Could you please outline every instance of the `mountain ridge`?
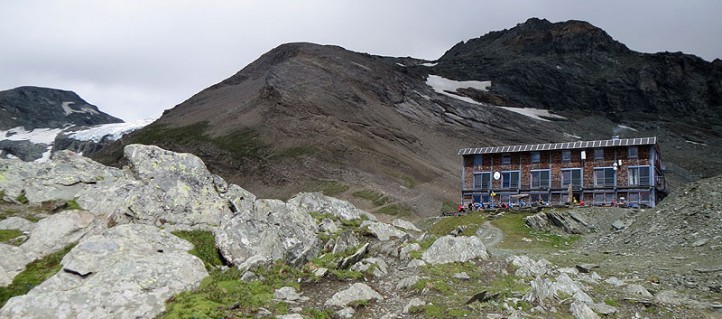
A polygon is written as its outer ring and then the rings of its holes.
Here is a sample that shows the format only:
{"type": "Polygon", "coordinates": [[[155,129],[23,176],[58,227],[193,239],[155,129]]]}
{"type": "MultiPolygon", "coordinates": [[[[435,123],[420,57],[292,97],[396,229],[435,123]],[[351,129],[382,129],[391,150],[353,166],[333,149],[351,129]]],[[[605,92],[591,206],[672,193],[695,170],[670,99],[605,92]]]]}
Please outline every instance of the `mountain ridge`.
{"type": "MultiPolygon", "coordinates": [[[[658,136],[663,143],[663,156],[670,160],[670,187],[715,174],[722,165],[714,156],[722,130],[713,112],[717,109],[714,86],[676,110],[668,108],[696,92],[685,88],[676,89],[663,77],[675,71],[650,69],[653,86],[647,99],[639,87],[639,70],[629,79],[610,81],[597,62],[612,63],[616,54],[625,58],[655,59],[655,55],[637,53],[616,42],[602,30],[584,22],[556,23],[533,19],[510,30],[491,33],[481,37],[512,38],[520,29],[543,40],[530,43],[530,48],[547,50],[548,54],[497,56],[489,54],[493,48],[477,48],[477,57],[469,61],[444,55],[436,64],[410,58],[385,57],[348,51],[338,46],[298,43],[283,44],[271,50],[232,76],[194,95],[165,113],[156,123],[130,136],[118,145],[141,142],[154,144],[174,151],[189,152],[200,155],[212,171],[267,198],[284,198],[296,192],[317,190],[318,183],[332,182],[342,186],[336,195],[367,210],[426,215],[438,213],[444,203],[454,202],[458,192],[460,159],[456,154],[458,149],[478,145],[505,145],[607,139],[612,135],[633,136],[658,136]],[[434,88],[428,80],[432,74],[448,81],[492,81],[487,90],[465,87],[446,89],[434,88]],[[390,204],[378,206],[356,194],[369,190],[390,198],[390,204]],[[548,118],[530,117],[523,114],[531,108],[553,111],[548,118]],[[560,39],[557,46],[541,45],[550,33],[560,39]],[[565,58],[569,65],[559,65],[564,72],[546,72],[557,69],[557,61],[548,56],[565,58]],[[580,41],[587,38],[596,39],[588,51],[580,41]],[[706,146],[687,143],[701,140],[707,142],[706,146]]],[[[678,60],[700,63],[704,72],[716,71],[717,66],[682,54],[678,60]]],[[[96,159],[117,165],[119,145],[96,159]]],[[[692,68],[679,74],[696,80],[703,78],[705,73],[692,68]]],[[[449,50],[454,53],[469,49],[470,40],[449,50]]],[[[623,68],[609,71],[612,75],[627,70],[623,68]]],[[[519,45],[530,41],[516,40],[519,45]]]]}

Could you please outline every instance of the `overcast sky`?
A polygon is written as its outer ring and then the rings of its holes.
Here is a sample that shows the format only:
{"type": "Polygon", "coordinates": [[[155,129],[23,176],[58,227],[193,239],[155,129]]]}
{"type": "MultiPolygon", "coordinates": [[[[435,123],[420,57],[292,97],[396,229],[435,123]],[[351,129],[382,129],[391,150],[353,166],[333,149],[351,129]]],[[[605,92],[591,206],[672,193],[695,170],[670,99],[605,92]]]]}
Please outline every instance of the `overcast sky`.
{"type": "Polygon", "coordinates": [[[240,0],[128,0],[109,1],[90,0],[0,0],[0,90],[29,85],[72,90],[105,112],[125,120],[159,117],[163,110],[175,106],[199,91],[232,75],[274,47],[286,42],[308,42],[339,45],[349,50],[387,56],[407,56],[435,60],[456,43],[494,31],[511,28],[531,17],[545,18],[553,22],[575,19],[587,21],[601,28],[631,49],[644,52],[679,51],[699,56],[709,61],[722,57],[722,1],[713,0],[683,1],[664,0],[560,1],[545,0],[455,1],[366,0],[362,1],[327,0],[264,1],[240,0]]]}

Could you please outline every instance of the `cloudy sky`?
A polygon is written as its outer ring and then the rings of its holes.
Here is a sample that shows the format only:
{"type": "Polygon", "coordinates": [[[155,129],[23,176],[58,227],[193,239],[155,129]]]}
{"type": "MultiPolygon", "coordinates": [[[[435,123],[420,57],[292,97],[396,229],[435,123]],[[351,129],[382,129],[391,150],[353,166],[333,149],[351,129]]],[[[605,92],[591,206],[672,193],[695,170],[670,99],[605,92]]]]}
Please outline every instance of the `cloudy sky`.
{"type": "Polygon", "coordinates": [[[591,22],[631,49],[644,52],[679,51],[697,55],[709,61],[722,57],[722,1],[630,0],[592,1],[564,0],[437,1],[375,0],[354,1],[338,0],[278,0],[125,0],[111,1],[89,0],[0,0],[0,90],[29,85],[71,90],[109,114],[128,120],[155,117],[199,91],[228,77],[276,46],[288,42],[308,42],[339,45],[349,50],[387,56],[407,56],[435,60],[454,44],[493,31],[511,28],[531,17],[545,18],[553,22],[575,19],[591,22]]]}

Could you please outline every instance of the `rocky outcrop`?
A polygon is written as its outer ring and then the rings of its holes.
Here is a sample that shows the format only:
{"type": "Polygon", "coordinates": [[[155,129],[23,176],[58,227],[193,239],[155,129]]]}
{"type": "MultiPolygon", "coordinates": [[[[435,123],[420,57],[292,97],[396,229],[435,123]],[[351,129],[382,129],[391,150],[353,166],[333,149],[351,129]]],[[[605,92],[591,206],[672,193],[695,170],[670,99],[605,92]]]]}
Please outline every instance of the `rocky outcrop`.
{"type": "Polygon", "coordinates": [[[487,259],[489,256],[483,243],[476,236],[466,237],[462,236],[458,237],[448,235],[439,238],[423,253],[422,260],[430,264],[442,264],[454,262],[464,262],[476,259],[487,259]]]}
{"type": "Polygon", "coordinates": [[[68,125],[90,125],[110,123],[119,123],[123,121],[100,111],[96,106],[90,104],[81,98],[75,92],[48,88],[26,86],[0,92],[0,130],[21,126],[28,130],[39,128],[61,128],[68,125]]]}
{"type": "Polygon", "coordinates": [[[298,208],[292,204],[276,200],[256,200],[253,210],[245,210],[228,218],[223,220],[216,234],[216,245],[225,258],[233,264],[245,269],[253,265],[249,261],[255,263],[281,259],[292,265],[301,265],[318,253],[322,244],[315,233],[318,229],[316,222],[309,214],[298,212],[298,208]]]}
{"type": "Polygon", "coordinates": [[[371,220],[376,220],[376,216],[357,208],[352,204],[346,201],[324,195],[321,193],[300,193],[288,200],[288,205],[293,208],[298,212],[308,213],[313,212],[325,213],[330,214],[344,220],[351,220],[365,218],[371,220]]]}
{"type": "Polygon", "coordinates": [[[578,214],[573,211],[559,211],[553,210],[539,213],[525,217],[525,224],[529,227],[536,230],[549,230],[551,226],[559,228],[569,234],[584,234],[590,231],[589,224],[578,214]]]}
{"type": "Polygon", "coordinates": [[[369,221],[365,221],[359,226],[362,228],[366,228],[370,234],[382,241],[387,241],[393,239],[398,239],[402,238],[407,235],[405,232],[400,230],[389,224],[380,222],[369,221]]]}
{"type": "Polygon", "coordinates": [[[201,260],[187,253],[192,248],[191,244],[155,227],[146,225],[122,225],[109,229],[101,234],[85,238],[62,259],[63,270],[31,290],[28,294],[11,298],[0,311],[0,317],[9,319],[16,318],[144,318],[155,317],[165,309],[165,300],[177,293],[197,287],[202,279],[208,275],[201,260]]]}

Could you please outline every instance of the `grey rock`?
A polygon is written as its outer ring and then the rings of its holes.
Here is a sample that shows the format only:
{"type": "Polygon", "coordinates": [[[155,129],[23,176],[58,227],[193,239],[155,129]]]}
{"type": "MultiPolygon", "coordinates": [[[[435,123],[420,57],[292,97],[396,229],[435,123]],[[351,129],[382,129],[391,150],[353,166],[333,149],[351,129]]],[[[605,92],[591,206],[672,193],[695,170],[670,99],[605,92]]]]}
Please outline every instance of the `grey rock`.
{"type": "Polygon", "coordinates": [[[0,221],[0,229],[14,229],[19,230],[26,233],[31,231],[35,227],[35,223],[29,221],[20,217],[12,216],[0,221]]]}
{"type": "Polygon", "coordinates": [[[537,214],[525,217],[525,225],[532,229],[537,230],[542,230],[546,228],[548,223],[547,222],[548,220],[545,213],[537,213],[537,214]]]}
{"type": "Polygon", "coordinates": [[[370,258],[366,258],[354,264],[350,269],[355,271],[366,272],[373,268],[372,273],[374,277],[379,278],[385,276],[389,271],[387,263],[381,258],[377,257],[372,257],[370,258]]]}
{"type": "Polygon", "coordinates": [[[421,267],[426,265],[428,264],[424,261],[420,259],[412,259],[407,265],[406,267],[409,268],[416,268],[421,267]]]}
{"type": "Polygon", "coordinates": [[[415,285],[418,281],[422,279],[420,276],[416,275],[412,275],[412,276],[405,277],[398,281],[396,288],[398,290],[403,290],[408,289],[415,285]]]}
{"type": "Polygon", "coordinates": [[[328,268],[321,267],[313,271],[314,276],[319,277],[324,277],[328,272],[328,268]]]}
{"type": "Polygon", "coordinates": [[[606,304],[606,303],[601,302],[599,303],[591,303],[587,305],[595,312],[606,316],[611,315],[618,312],[617,308],[606,304]]]}
{"type": "Polygon", "coordinates": [[[708,238],[704,238],[697,240],[690,245],[693,247],[700,247],[705,245],[709,240],[708,238]]]}
{"type": "Polygon", "coordinates": [[[136,179],[142,181],[144,187],[138,188],[131,192],[128,205],[133,221],[149,224],[154,224],[156,220],[162,218],[173,224],[199,225],[219,225],[223,216],[232,213],[226,201],[220,197],[214,182],[214,175],[209,172],[202,160],[195,155],[183,153],[176,153],[153,146],[132,144],[125,147],[124,154],[130,164],[130,170],[136,179]]]}
{"type": "Polygon", "coordinates": [[[310,215],[290,210],[286,204],[278,200],[256,200],[253,210],[248,210],[224,219],[216,233],[216,244],[225,259],[233,264],[245,268],[251,268],[252,264],[262,263],[264,259],[269,261],[282,259],[290,265],[300,265],[317,255],[321,248],[321,244],[315,233],[317,228],[315,221],[310,215]]]}
{"type": "Polygon", "coordinates": [[[245,282],[250,282],[254,281],[259,280],[259,278],[257,274],[251,271],[246,271],[242,274],[240,279],[245,282]]]}
{"type": "Polygon", "coordinates": [[[612,227],[616,230],[622,230],[628,227],[629,225],[623,221],[621,220],[617,220],[612,223],[612,227]]]}
{"type": "Polygon", "coordinates": [[[562,273],[556,278],[555,285],[555,290],[560,291],[572,296],[576,300],[585,303],[592,303],[593,301],[591,297],[584,291],[584,286],[577,282],[573,280],[566,274],[562,273]]]}
{"type": "Polygon", "coordinates": [[[625,290],[628,294],[634,295],[633,296],[649,298],[653,297],[652,295],[647,289],[640,285],[636,284],[628,284],[625,290]]]}
{"type": "Polygon", "coordinates": [[[448,235],[440,238],[435,241],[428,250],[423,253],[422,259],[429,264],[443,264],[453,262],[464,262],[476,259],[486,259],[489,257],[485,247],[478,237],[466,237],[462,236],[458,237],[448,235]]]}
{"type": "MultiPolygon", "coordinates": [[[[293,314],[279,315],[274,318],[281,319],[303,319],[305,318],[301,315],[296,313],[293,314]]],[[[271,315],[270,311],[267,312],[269,312],[268,315],[271,315]]]]}
{"type": "Polygon", "coordinates": [[[404,232],[392,226],[392,225],[380,222],[370,221],[364,221],[359,227],[366,227],[371,234],[375,237],[382,241],[387,241],[396,238],[396,239],[405,237],[407,234],[404,232]]]}
{"type": "Polygon", "coordinates": [[[319,231],[326,234],[333,234],[337,232],[338,232],[339,228],[337,224],[332,220],[328,218],[324,218],[320,223],[318,226],[319,226],[319,231]]]}
{"type": "Polygon", "coordinates": [[[556,296],[557,292],[557,287],[554,282],[540,276],[538,276],[530,282],[530,288],[527,292],[522,299],[525,301],[543,306],[545,306],[547,301],[552,299],[556,296]]]}
{"type": "Polygon", "coordinates": [[[347,269],[364,258],[368,251],[369,243],[366,243],[353,254],[350,256],[344,258],[340,261],[339,262],[337,266],[338,269],[347,269]]]}
{"type": "Polygon", "coordinates": [[[346,201],[326,196],[321,193],[300,193],[288,200],[289,207],[293,207],[297,212],[302,212],[307,213],[311,212],[328,213],[344,220],[351,220],[364,218],[370,220],[376,220],[375,216],[357,208],[352,204],[346,201]]]}
{"type": "Polygon", "coordinates": [[[527,256],[511,256],[506,260],[518,268],[515,272],[515,276],[526,277],[531,277],[540,276],[548,273],[551,265],[548,261],[544,259],[539,259],[537,262],[527,256]]]}
{"type": "Polygon", "coordinates": [[[394,219],[391,224],[396,227],[404,229],[410,231],[421,232],[421,230],[417,228],[414,224],[408,221],[401,219],[394,219]]]}
{"type": "Polygon", "coordinates": [[[408,314],[412,308],[418,307],[422,307],[426,305],[426,302],[418,298],[413,298],[404,306],[403,311],[404,314],[408,314]]]}
{"type": "Polygon", "coordinates": [[[144,225],[122,225],[109,229],[104,233],[85,238],[62,259],[63,270],[34,288],[27,295],[12,297],[0,311],[0,318],[115,318],[155,317],[165,309],[165,300],[182,291],[196,288],[208,274],[201,260],[186,252],[192,248],[191,244],[155,227],[144,225]]]}
{"type": "Polygon", "coordinates": [[[355,283],[346,289],[336,293],[324,303],[325,306],[330,307],[347,307],[350,303],[360,301],[367,301],[374,300],[381,301],[385,299],[377,292],[367,285],[362,283],[355,283]]]}
{"type": "Polygon", "coordinates": [[[0,287],[5,287],[12,283],[13,278],[18,274],[23,271],[26,265],[36,258],[35,256],[26,252],[26,251],[19,247],[7,244],[0,243],[0,262],[0,287]]]}
{"type": "Polygon", "coordinates": [[[332,251],[333,254],[340,254],[345,252],[351,248],[357,247],[360,243],[358,239],[351,230],[343,231],[336,239],[332,251]]]}
{"type": "Polygon", "coordinates": [[[607,279],[603,281],[613,286],[618,287],[626,284],[621,280],[616,277],[610,277],[607,279]]]}
{"type": "Polygon", "coordinates": [[[287,286],[278,289],[274,291],[274,298],[280,301],[296,301],[300,299],[301,298],[301,294],[297,293],[295,288],[287,286]]]}
{"type": "Polygon", "coordinates": [[[407,260],[411,259],[410,253],[412,252],[421,250],[421,246],[417,243],[413,243],[406,245],[402,246],[399,250],[399,259],[403,260],[407,260]]]}
{"type": "Polygon", "coordinates": [[[454,278],[467,281],[471,279],[471,277],[465,272],[460,272],[462,273],[457,273],[453,275],[453,279],[454,278]]]}
{"type": "Polygon", "coordinates": [[[341,318],[353,318],[356,312],[354,308],[350,307],[346,307],[342,309],[341,309],[335,313],[341,318]]]}
{"type": "Polygon", "coordinates": [[[570,305],[570,311],[576,319],[598,319],[600,318],[586,303],[576,300],[570,305]]]}
{"type": "Polygon", "coordinates": [[[90,230],[89,228],[96,220],[95,215],[89,212],[76,210],[74,211],[66,211],[52,215],[39,221],[35,226],[28,240],[19,247],[31,254],[36,258],[41,257],[61,249],[70,244],[78,241],[90,230]]]}

